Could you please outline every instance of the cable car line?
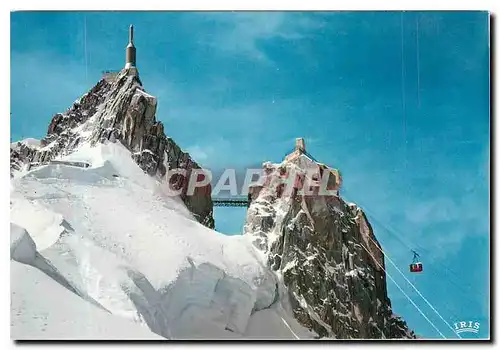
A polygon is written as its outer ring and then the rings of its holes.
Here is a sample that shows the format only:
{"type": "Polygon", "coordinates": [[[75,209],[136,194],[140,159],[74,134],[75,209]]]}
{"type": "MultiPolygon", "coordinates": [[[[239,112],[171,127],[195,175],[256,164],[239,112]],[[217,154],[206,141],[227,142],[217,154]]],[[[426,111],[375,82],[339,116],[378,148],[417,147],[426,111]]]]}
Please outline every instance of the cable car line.
{"type": "Polygon", "coordinates": [[[403,129],[404,151],[404,169],[406,174],[407,168],[407,144],[406,121],[406,107],[405,84],[405,75],[404,52],[404,19],[403,17],[404,11],[400,14],[401,21],[400,25],[401,29],[401,93],[402,103],[403,129]]]}
{"type": "MultiPolygon", "coordinates": [[[[422,298],[446,324],[452,331],[456,334],[454,330],[444,318],[430,303],[415,286],[404,274],[396,265],[392,259],[376,244],[374,240],[370,237],[372,241],[382,253],[386,256],[389,261],[399,272],[406,280],[416,291],[422,298]]],[[[382,223],[378,220],[373,218],[376,217],[363,207],[363,211],[370,214],[370,219],[376,222],[389,233],[394,234],[394,236],[399,241],[411,251],[417,254],[418,258],[418,253],[402,240],[397,233],[392,232],[382,223]]],[[[445,308],[449,311],[447,307],[445,308]]],[[[459,339],[461,337],[458,335],[459,339]]]]}
{"type": "Polygon", "coordinates": [[[384,271],[386,275],[397,287],[402,293],[411,303],[435,330],[445,339],[447,339],[435,325],[423,312],[418,306],[404,291],[399,285],[386,270],[376,259],[366,247],[360,242],[358,242],[365,250],[368,253],[378,266],[378,267],[384,271]]]}
{"type": "MultiPolygon", "coordinates": [[[[426,252],[430,256],[432,252],[412,242],[413,247],[407,244],[401,237],[405,237],[400,232],[400,230],[396,230],[388,225],[381,222],[380,220],[376,219],[376,216],[364,206],[363,206],[362,210],[367,214],[368,214],[369,220],[374,222],[403,245],[411,251],[415,251],[415,247],[419,252],[426,252]]],[[[471,286],[467,284],[458,284],[457,280],[452,279],[448,274],[445,278],[454,285],[456,286],[469,297],[472,293],[478,294],[474,291],[473,291],[471,286]],[[466,290],[463,288],[466,287],[466,290]]],[[[443,276],[447,273],[453,275],[458,279],[462,278],[461,277],[448,268],[442,263],[435,259],[432,264],[436,263],[442,267],[444,271],[439,275],[443,276]]],[[[427,270],[427,271],[437,275],[436,270],[431,268],[427,270]]],[[[470,299],[476,302],[478,302],[474,299],[470,299]]]]}
{"type": "MultiPolygon", "coordinates": [[[[367,210],[366,207],[363,207],[363,211],[370,215],[370,220],[372,220],[384,229],[388,233],[395,238],[406,247],[411,251],[415,250],[403,241],[401,237],[405,235],[400,234],[401,230],[396,230],[388,225],[389,224],[384,224],[379,220],[375,218],[375,215],[367,210]]],[[[437,260],[435,260],[432,262],[442,266],[444,270],[450,274],[454,275],[458,279],[461,277],[448,268],[442,263],[437,260]]],[[[467,290],[467,294],[474,293],[477,292],[473,291],[471,286],[467,284],[462,284],[460,288],[464,293],[466,291],[461,288],[465,286],[467,290]]],[[[418,251],[428,253],[428,255],[432,255],[430,251],[422,247],[417,244],[414,244],[414,247],[418,249],[418,251]]],[[[458,284],[452,282],[457,282],[455,279],[455,281],[449,276],[445,277],[454,284],[458,286],[458,284]]]]}
{"type": "MultiPolygon", "coordinates": [[[[377,219],[377,216],[363,205],[361,205],[364,212],[368,215],[370,220],[377,224],[398,241],[411,251],[414,250],[421,252],[427,253],[428,255],[432,255],[431,251],[413,242],[410,242],[413,246],[408,245],[401,237],[405,235],[401,234],[401,230],[397,230],[388,224],[384,223],[377,219]]],[[[445,265],[437,260],[433,261],[442,266],[444,270],[458,278],[462,278],[450,269],[445,265]]],[[[468,288],[469,292],[473,292],[470,285],[465,284],[468,288]]],[[[344,193],[349,191],[344,188],[344,193]]]]}
{"type": "MultiPolygon", "coordinates": [[[[380,226],[387,232],[391,234],[391,236],[393,236],[401,243],[411,251],[414,251],[410,246],[403,241],[398,233],[390,232],[392,231],[383,224],[383,223],[376,219],[375,220],[375,216],[363,207],[363,209],[362,210],[370,216],[369,219],[376,222],[380,226]]],[[[454,285],[460,288],[467,296],[467,298],[470,294],[464,290],[448,276],[446,279],[454,285]]],[[[445,304],[444,306],[448,313],[452,315],[456,320],[458,316],[456,316],[454,311],[450,310],[450,308],[445,304]]],[[[431,274],[437,275],[434,269],[431,268],[426,270],[429,273],[433,273],[431,274]]],[[[476,300],[472,299],[471,298],[472,301],[477,302],[476,300]]],[[[428,251],[427,250],[422,248],[422,250],[428,251]]],[[[392,263],[394,265],[395,265],[393,261],[392,263]]]]}
{"type": "Polygon", "coordinates": [[[380,248],[378,244],[374,241],[372,237],[368,236],[368,237],[374,244],[397,270],[410,285],[418,294],[428,305],[441,319],[453,332],[455,334],[460,338],[461,338],[459,334],[457,334],[453,328],[441,315],[427,299],[421,293],[415,286],[405,275],[397,266],[387,254],[385,251],[380,248]]]}
{"type": "MultiPolygon", "coordinates": [[[[388,229],[380,220],[376,219],[376,216],[372,213],[367,210],[365,206],[363,206],[363,211],[369,215],[371,220],[376,223],[383,228],[389,233],[397,240],[401,243],[407,248],[411,251],[415,249],[414,248],[405,243],[399,236],[400,235],[395,234],[388,229]]],[[[415,243],[414,246],[420,250],[418,246],[415,243]]]]}
{"type": "MultiPolygon", "coordinates": [[[[405,71],[404,24],[404,12],[401,12],[400,17],[401,43],[401,96],[402,118],[402,126],[404,145],[403,153],[404,161],[404,173],[406,174],[408,166],[407,147],[408,149],[407,132],[405,82],[405,71]]],[[[457,337],[461,339],[461,337],[428,300],[405,275],[381,247],[375,242],[373,238],[369,236],[369,238],[373,243],[387,259],[426,303],[451,330],[457,337]]],[[[442,337],[447,339],[432,322],[427,317],[414,302],[378,262],[363,244],[361,245],[369,255],[373,258],[376,263],[396,285],[405,296],[417,309],[442,337]]],[[[413,253],[413,262],[410,266],[410,272],[422,272],[422,263],[418,261],[418,253],[401,239],[397,233],[393,235],[413,253]]],[[[418,16],[416,20],[417,58],[417,90],[418,106],[420,109],[420,76],[419,47],[419,39],[418,16]]],[[[384,224],[378,223],[390,233],[396,230],[388,230],[384,224]]],[[[365,210],[373,219],[375,216],[370,214],[367,210],[365,210]]]]}
{"type": "Polygon", "coordinates": [[[420,107],[420,54],[419,33],[419,21],[418,12],[416,15],[416,51],[417,71],[417,103],[419,109],[420,107]]]}

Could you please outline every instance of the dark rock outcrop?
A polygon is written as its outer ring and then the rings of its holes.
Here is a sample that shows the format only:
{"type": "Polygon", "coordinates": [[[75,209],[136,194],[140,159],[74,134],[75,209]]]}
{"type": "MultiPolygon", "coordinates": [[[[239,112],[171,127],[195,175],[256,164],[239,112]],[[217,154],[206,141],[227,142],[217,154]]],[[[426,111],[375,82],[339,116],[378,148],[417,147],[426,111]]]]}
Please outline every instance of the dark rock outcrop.
{"type": "Polygon", "coordinates": [[[248,211],[244,232],[266,256],[268,266],[281,276],[288,291],[296,319],[303,325],[314,331],[321,337],[334,337],[338,339],[369,338],[415,338],[414,334],[402,319],[393,314],[390,301],[387,294],[384,258],[381,248],[363,211],[354,204],[347,203],[337,195],[304,194],[299,191],[284,191],[281,187],[284,169],[288,175],[292,169],[302,176],[309,165],[314,166],[313,162],[303,154],[279,165],[264,164],[265,179],[262,185],[252,191],[252,201],[248,211]]]}
{"type": "Polygon", "coordinates": [[[48,128],[46,137],[42,139],[39,146],[34,146],[21,142],[11,145],[11,173],[21,169],[24,164],[35,165],[47,163],[56,157],[71,153],[76,147],[85,142],[89,142],[93,145],[100,142],[120,142],[131,151],[132,157],[142,170],[148,174],[162,179],[168,170],[181,168],[186,170],[186,176],[179,179],[177,184],[182,187],[181,197],[188,208],[200,222],[211,228],[215,227],[212,212],[211,189],[210,185],[197,188],[192,196],[187,194],[187,183],[192,170],[200,168],[197,163],[170,138],[165,135],[163,124],[155,119],[157,102],[155,97],[146,93],[135,69],[124,69],[113,79],[102,79],[87,93],[78,100],[64,113],[57,113],[52,119],[48,128]]]}

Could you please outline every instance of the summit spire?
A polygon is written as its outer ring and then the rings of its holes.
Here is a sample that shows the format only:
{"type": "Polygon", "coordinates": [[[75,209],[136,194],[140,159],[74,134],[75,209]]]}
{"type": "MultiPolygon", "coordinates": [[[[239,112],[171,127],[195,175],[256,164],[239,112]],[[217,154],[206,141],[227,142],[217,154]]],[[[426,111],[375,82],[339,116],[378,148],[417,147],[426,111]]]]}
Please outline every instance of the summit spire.
{"type": "Polygon", "coordinates": [[[134,31],[133,25],[130,25],[129,30],[129,43],[133,45],[133,29],[134,31]]]}
{"type": "Polygon", "coordinates": [[[126,48],[126,60],[125,69],[129,68],[136,67],[136,49],[133,42],[134,33],[134,29],[133,25],[130,25],[129,30],[129,42],[126,48]]]}

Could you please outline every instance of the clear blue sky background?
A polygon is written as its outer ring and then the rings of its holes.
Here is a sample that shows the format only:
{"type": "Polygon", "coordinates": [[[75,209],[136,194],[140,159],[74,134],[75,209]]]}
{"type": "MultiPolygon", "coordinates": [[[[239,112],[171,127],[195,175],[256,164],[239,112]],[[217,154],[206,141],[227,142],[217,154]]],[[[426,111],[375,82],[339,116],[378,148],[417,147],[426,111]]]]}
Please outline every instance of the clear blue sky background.
{"type": "MultiPolygon", "coordinates": [[[[135,24],[138,67],[146,90],[159,98],[157,118],[164,122],[166,131],[202,165],[212,168],[256,166],[267,160],[279,162],[292,147],[294,137],[305,137],[308,151],[321,161],[340,169],[344,178],[343,196],[368,210],[377,237],[393,261],[450,324],[462,320],[481,321],[480,337],[488,337],[489,331],[489,78],[488,16],[485,12],[355,13],[154,13],[46,12],[42,13],[13,13],[11,17],[11,138],[43,137],[53,114],[64,110],[100,79],[101,71],[123,68],[128,24],[135,24]],[[412,258],[410,247],[420,252],[425,273],[411,276],[407,271],[412,258]]],[[[392,282],[388,281],[389,292],[395,312],[403,317],[417,333],[426,337],[440,337],[392,282]]],[[[447,338],[455,336],[387,260],[388,272],[447,338]]],[[[228,234],[240,233],[245,215],[242,208],[216,210],[217,229],[228,234]]]]}

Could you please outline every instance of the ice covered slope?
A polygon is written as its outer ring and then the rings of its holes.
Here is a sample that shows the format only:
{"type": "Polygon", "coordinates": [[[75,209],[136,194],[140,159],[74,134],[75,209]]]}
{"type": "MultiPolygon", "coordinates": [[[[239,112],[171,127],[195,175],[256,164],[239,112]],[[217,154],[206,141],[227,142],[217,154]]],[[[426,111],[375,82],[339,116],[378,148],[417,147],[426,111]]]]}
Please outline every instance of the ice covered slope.
{"type": "Polygon", "coordinates": [[[137,338],[150,338],[157,335],[167,339],[192,338],[265,338],[294,339],[315,336],[294,321],[281,285],[255,254],[253,246],[243,236],[224,236],[198,223],[180,199],[167,197],[162,189],[162,183],[145,174],[132,159],[128,150],[118,142],[95,145],[82,144],[75,151],[59,160],[85,162],[91,165],[87,168],[56,164],[44,165],[12,179],[11,198],[11,221],[14,225],[11,243],[12,313],[11,330],[13,338],[72,338],[76,339],[137,338]]]}
{"type": "Polygon", "coordinates": [[[11,337],[18,340],[47,339],[72,339],[76,338],[85,339],[162,339],[147,329],[128,320],[114,316],[102,308],[92,299],[78,292],[37,250],[36,244],[26,230],[12,223],[11,226],[11,337]]]}
{"type": "Polygon", "coordinates": [[[163,339],[158,335],[152,332],[147,328],[131,321],[111,314],[90,304],[65,288],[36,268],[12,261],[10,270],[11,274],[11,338],[18,340],[100,339],[113,340],[127,339],[132,340],[163,339]]]}

